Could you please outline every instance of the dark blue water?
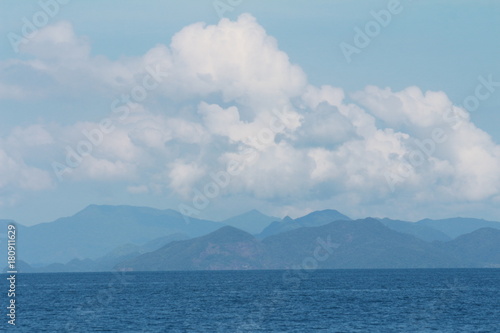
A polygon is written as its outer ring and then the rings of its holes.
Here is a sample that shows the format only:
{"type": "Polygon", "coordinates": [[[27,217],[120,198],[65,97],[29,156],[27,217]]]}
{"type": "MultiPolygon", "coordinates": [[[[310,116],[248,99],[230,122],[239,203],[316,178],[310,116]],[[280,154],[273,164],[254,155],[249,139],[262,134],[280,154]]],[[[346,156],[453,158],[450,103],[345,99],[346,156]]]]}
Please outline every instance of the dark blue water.
{"type": "Polygon", "coordinates": [[[261,271],[223,271],[136,273],[89,273],[25,274],[17,276],[17,308],[16,329],[9,328],[6,307],[8,285],[2,281],[2,330],[17,332],[320,332],[500,332],[500,269],[459,269],[455,270],[323,270],[309,272],[261,271]]]}

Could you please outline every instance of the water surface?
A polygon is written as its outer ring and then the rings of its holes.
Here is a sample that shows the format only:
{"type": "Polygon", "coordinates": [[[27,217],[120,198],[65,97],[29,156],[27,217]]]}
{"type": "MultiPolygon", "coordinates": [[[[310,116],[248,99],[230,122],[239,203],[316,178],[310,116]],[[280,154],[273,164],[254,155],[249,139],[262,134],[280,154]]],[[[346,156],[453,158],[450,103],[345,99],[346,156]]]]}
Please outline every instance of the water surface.
{"type": "MultiPolygon", "coordinates": [[[[304,271],[231,271],[163,272],[88,273],[21,274],[17,276],[17,312],[16,329],[10,329],[5,314],[0,328],[15,332],[92,332],[96,331],[117,332],[500,332],[500,269],[420,269],[416,270],[328,270],[304,271]]],[[[2,292],[2,309],[7,303],[6,293],[2,292]]],[[[8,291],[4,273],[2,289],[8,291]]]]}

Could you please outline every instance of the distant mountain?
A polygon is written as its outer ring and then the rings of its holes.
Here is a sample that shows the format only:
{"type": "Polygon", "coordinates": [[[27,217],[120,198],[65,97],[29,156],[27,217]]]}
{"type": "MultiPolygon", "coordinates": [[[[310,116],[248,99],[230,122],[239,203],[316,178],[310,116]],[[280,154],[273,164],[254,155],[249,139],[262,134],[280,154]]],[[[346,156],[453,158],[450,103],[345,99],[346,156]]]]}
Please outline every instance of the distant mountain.
{"type": "Polygon", "coordinates": [[[150,252],[158,249],[174,241],[185,240],[191,238],[186,235],[181,233],[175,233],[177,234],[173,234],[154,239],[139,247],[139,251],[142,253],[150,252]]]}
{"type": "Polygon", "coordinates": [[[115,268],[121,270],[149,271],[170,270],[237,269],[264,269],[319,268],[331,269],[342,268],[441,268],[464,267],[500,267],[500,230],[484,228],[447,242],[426,242],[413,236],[392,230],[375,219],[368,218],[363,220],[349,221],[336,221],[317,227],[305,227],[273,235],[260,241],[248,233],[231,227],[225,227],[202,237],[171,243],[156,251],[119,263],[115,268]]]}
{"type": "MultiPolygon", "coordinates": [[[[297,267],[314,259],[321,268],[398,268],[421,267],[500,267],[500,222],[466,218],[455,218],[440,220],[422,220],[416,223],[387,219],[368,219],[354,221],[335,210],[317,211],[296,219],[288,217],[278,221],[255,210],[218,222],[192,218],[186,219],[179,212],[144,207],[91,205],[73,216],[59,219],[53,222],[27,227],[10,220],[0,220],[0,247],[7,248],[7,224],[16,224],[17,261],[19,270],[26,272],[50,272],[107,271],[112,269],[155,270],[244,269],[273,269],[297,267]],[[329,255],[320,261],[315,259],[319,253],[325,254],[329,255]],[[260,230],[259,234],[251,236],[260,230]]],[[[1,259],[2,268],[6,266],[6,256],[1,259]]]]}
{"type": "Polygon", "coordinates": [[[336,210],[328,209],[327,210],[317,211],[311,213],[299,218],[295,219],[297,223],[305,227],[310,227],[321,226],[329,223],[335,221],[348,221],[352,219],[343,214],[342,214],[336,210]]]}
{"type": "Polygon", "coordinates": [[[182,241],[173,242],[156,251],[141,255],[133,259],[118,264],[115,268],[121,270],[149,271],[166,270],[228,270],[257,269],[262,267],[260,260],[264,254],[263,246],[250,234],[244,231],[228,226],[226,226],[208,235],[193,239],[182,241]]]}
{"type": "Polygon", "coordinates": [[[164,237],[174,234],[182,234],[192,237],[203,235],[220,228],[220,223],[192,218],[186,221],[180,213],[172,210],[161,210],[143,207],[123,206],[103,206],[91,205],[73,216],[59,219],[53,222],[40,224],[30,227],[26,227],[18,234],[19,250],[19,258],[34,266],[44,264],[59,263],[63,264],[74,259],[96,259],[120,246],[127,244],[142,245],[160,237],[164,237]]]}
{"type": "Polygon", "coordinates": [[[444,247],[468,266],[473,267],[493,267],[500,268],[500,230],[492,228],[482,228],[468,234],[462,235],[451,241],[444,244],[444,247]]]}
{"type": "Polygon", "coordinates": [[[257,237],[261,239],[280,233],[297,229],[304,227],[311,227],[324,225],[334,221],[343,220],[350,220],[350,218],[346,216],[335,210],[323,210],[321,211],[316,211],[302,217],[298,218],[294,220],[287,216],[280,221],[276,221],[272,223],[261,232],[257,237]]]}
{"type": "Polygon", "coordinates": [[[297,229],[301,227],[301,226],[288,216],[286,216],[286,217],[279,221],[275,221],[265,228],[261,233],[257,235],[257,238],[262,239],[272,235],[282,233],[288,231],[297,229]]]}
{"type": "Polygon", "coordinates": [[[7,226],[10,224],[15,224],[18,228],[22,229],[27,228],[23,225],[18,223],[13,220],[7,219],[0,219],[0,226],[2,229],[0,232],[0,239],[2,239],[6,237],[7,226]]]}
{"type": "Polygon", "coordinates": [[[465,234],[470,233],[481,228],[489,228],[500,229],[500,222],[483,220],[484,219],[464,218],[456,217],[458,218],[452,218],[436,220],[428,219],[421,220],[415,223],[419,225],[430,227],[436,230],[440,231],[448,236],[452,239],[465,234]]]}
{"type": "MultiPolygon", "coordinates": [[[[30,273],[37,272],[37,270],[32,267],[27,263],[22,260],[16,260],[16,265],[15,270],[20,273],[30,273]]],[[[2,273],[6,273],[10,270],[7,265],[7,262],[3,268],[2,273]]]]}
{"type": "Polygon", "coordinates": [[[405,221],[388,219],[387,217],[383,219],[378,219],[380,222],[389,228],[396,231],[407,234],[412,235],[422,240],[430,242],[435,241],[447,241],[451,240],[451,237],[444,233],[431,227],[431,226],[405,221]]]}
{"type": "Polygon", "coordinates": [[[23,273],[28,272],[89,272],[112,271],[115,265],[126,260],[134,258],[142,254],[154,251],[172,242],[187,239],[188,237],[182,234],[175,234],[158,238],[140,246],[133,244],[126,244],[115,249],[101,257],[94,260],[88,259],[74,259],[65,264],[59,263],[55,263],[39,267],[32,267],[26,264],[21,267],[18,267],[18,271],[23,273]]]}
{"type": "Polygon", "coordinates": [[[280,220],[278,218],[265,215],[255,209],[242,214],[222,221],[223,224],[231,226],[247,232],[253,234],[258,234],[262,232],[271,222],[280,220]]]}
{"type": "Polygon", "coordinates": [[[116,264],[125,260],[136,257],[143,254],[157,250],[170,243],[176,241],[184,240],[189,238],[185,234],[178,233],[154,239],[141,246],[137,246],[133,244],[129,244],[119,247],[99,258],[93,261],[93,271],[108,271],[113,269],[116,264]]]}
{"type": "MultiPolygon", "coordinates": [[[[303,228],[272,236],[267,238],[262,241],[273,257],[275,268],[287,268],[300,263],[306,258],[315,258],[315,249],[322,248],[321,244],[330,244],[329,251],[331,252],[321,264],[321,268],[419,268],[442,267],[455,267],[461,265],[449,253],[415,237],[391,230],[375,219],[369,218],[363,220],[349,221],[336,221],[319,227],[303,228]]],[[[321,250],[321,256],[326,255],[326,250],[321,250]]]]}

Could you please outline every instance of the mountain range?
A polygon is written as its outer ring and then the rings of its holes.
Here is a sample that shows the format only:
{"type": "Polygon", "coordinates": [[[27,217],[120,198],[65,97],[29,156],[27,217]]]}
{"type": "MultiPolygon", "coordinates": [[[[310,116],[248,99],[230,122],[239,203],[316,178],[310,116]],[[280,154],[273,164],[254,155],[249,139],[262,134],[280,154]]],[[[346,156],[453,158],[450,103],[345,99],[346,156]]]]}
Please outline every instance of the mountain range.
{"type": "Polygon", "coordinates": [[[227,226],[207,235],[193,239],[173,242],[157,250],[125,261],[115,266],[117,270],[136,271],[195,270],[287,269],[308,269],[320,267],[324,269],[349,268],[437,268],[470,267],[500,267],[500,229],[483,228],[449,242],[426,242],[415,237],[392,230],[375,219],[368,218],[354,221],[336,221],[317,227],[306,227],[289,231],[268,237],[260,241],[250,234],[238,229],[227,226]]]}
{"type": "MultiPolygon", "coordinates": [[[[185,217],[176,211],[132,206],[105,206],[91,205],[74,215],[29,227],[7,220],[0,220],[0,228],[6,230],[7,224],[15,223],[17,227],[18,257],[22,271],[52,272],[63,271],[151,270],[238,269],[283,269],[300,265],[302,261],[314,255],[319,239],[325,244],[339,245],[328,258],[318,263],[321,268],[398,268],[421,267],[493,267],[500,266],[499,245],[500,222],[466,218],[455,218],[439,220],[426,219],[416,222],[410,222],[385,218],[354,220],[335,210],[316,211],[295,219],[288,217],[281,219],[253,210],[219,222],[185,217]]],[[[5,233],[0,233],[0,247],[6,247],[5,233]]]]}
{"type": "Polygon", "coordinates": [[[324,210],[320,211],[316,211],[294,220],[287,216],[283,219],[279,221],[275,221],[270,224],[257,236],[262,239],[269,236],[304,227],[309,227],[320,226],[333,221],[342,220],[350,220],[350,218],[346,216],[335,210],[324,210]]]}

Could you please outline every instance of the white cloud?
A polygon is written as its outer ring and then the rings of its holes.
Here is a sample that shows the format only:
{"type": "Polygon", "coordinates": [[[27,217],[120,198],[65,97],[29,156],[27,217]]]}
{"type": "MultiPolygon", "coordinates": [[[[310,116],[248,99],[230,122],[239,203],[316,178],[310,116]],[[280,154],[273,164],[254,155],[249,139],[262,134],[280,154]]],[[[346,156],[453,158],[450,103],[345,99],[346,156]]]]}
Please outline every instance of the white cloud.
{"type": "Polygon", "coordinates": [[[52,180],[48,172],[38,168],[27,165],[22,159],[9,156],[0,146],[0,190],[4,191],[11,190],[15,192],[19,189],[21,190],[36,191],[52,188],[53,184],[52,180]]]}
{"type": "Polygon", "coordinates": [[[20,45],[20,51],[34,56],[38,59],[44,61],[62,61],[66,66],[71,64],[74,66],[78,65],[83,61],[88,61],[90,53],[90,44],[85,38],[76,36],[70,23],[66,21],[61,21],[47,26],[40,30],[32,37],[28,43],[20,45]]]}
{"type": "Polygon", "coordinates": [[[168,174],[171,189],[182,195],[187,197],[191,194],[196,183],[205,173],[204,169],[195,163],[187,163],[179,159],[171,163],[168,174]]]}
{"type": "Polygon", "coordinates": [[[48,129],[44,125],[36,124],[26,127],[17,127],[13,128],[9,135],[4,138],[0,138],[0,201],[4,202],[12,202],[3,193],[10,193],[10,197],[18,197],[24,191],[37,191],[49,189],[53,187],[54,183],[48,171],[44,170],[40,164],[32,165],[32,162],[37,160],[49,145],[53,144],[54,140],[48,129]]]}
{"type": "Polygon", "coordinates": [[[455,108],[444,92],[440,92],[428,91],[424,93],[417,87],[409,87],[399,92],[394,92],[389,88],[382,89],[372,86],[368,86],[364,91],[352,94],[352,97],[362,105],[366,106],[368,110],[378,118],[386,122],[388,126],[398,128],[402,125],[408,125],[422,127],[426,127],[433,126],[445,123],[445,118],[446,112],[455,108]]]}
{"type": "Polygon", "coordinates": [[[24,90],[21,86],[13,84],[7,84],[0,82],[0,99],[14,99],[12,100],[22,99],[25,94],[24,95],[24,90]]]}
{"type": "MultiPolygon", "coordinates": [[[[193,24],[183,29],[174,36],[170,45],[158,45],[140,57],[109,60],[104,57],[91,55],[89,41],[76,35],[69,23],[63,22],[41,29],[37,38],[21,50],[33,59],[3,62],[0,67],[0,73],[23,67],[28,72],[27,77],[42,74],[50,78],[37,92],[37,98],[69,90],[82,102],[89,98],[88,92],[111,92],[111,97],[130,92],[131,87],[143,87],[147,75],[156,75],[158,87],[152,88],[143,104],[133,100],[129,103],[130,113],[122,119],[112,113],[102,115],[112,120],[114,129],[102,137],[102,144],[93,145],[91,155],[82,156],[80,165],[64,178],[75,183],[82,181],[121,182],[130,194],[173,192],[188,200],[210,180],[209,174],[223,170],[231,159],[243,161],[251,157],[240,174],[233,177],[221,196],[239,195],[268,201],[282,207],[281,211],[305,211],[322,208],[320,204],[372,205],[377,213],[384,204],[407,206],[408,201],[441,203],[498,200],[500,190],[500,148],[486,133],[475,126],[465,111],[453,105],[444,92],[423,92],[415,86],[397,92],[372,86],[350,95],[354,102],[346,102],[344,89],[327,85],[316,87],[308,83],[303,70],[289,61],[288,57],[251,15],[246,14],[233,21],[222,19],[217,25],[193,24]],[[435,130],[441,130],[445,141],[432,143],[431,153],[424,151],[435,130]],[[387,172],[398,176],[393,193],[387,181],[387,172]],[[422,163],[411,163],[419,155],[422,163]],[[304,201],[303,207],[292,205],[304,201]]],[[[45,126],[40,124],[15,128],[0,143],[0,188],[27,190],[49,189],[55,178],[49,174],[51,160],[47,161],[36,151],[44,152],[64,163],[66,146],[77,149],[80,141],[89,139],[81,133],[99,128],[99,122],[83,120],[74,124],[45,126]]],[[[6,78],[0,85],[7,88],[1,98],[21,98],[20,92],[30,93],[31,86],[25,87],[6,78]]]]}
{"type": "Polygon", "coordinates": [[[203,95],[215,92],[221,93],[226,101],[234,100],[250,103],[257,106],[263,101],[278,101],[300,94],[305,85],[305,75],[299,67],[290,63],[287,54],[278,49],[276,40],[267,34],[250,14],[242,14],[235,23],[223,18],[217,25],[206,26],[201,23],[191,25],[183,29],[173,37],[171,46],[173,58],[172,62],[175,69],[174,76],[176,86],[180,86],[181,91],[188,94],[197,93],[203,95]]]}
{"type": "Polygon", "coordinates": [[[83,160],[81,164],[77,167],[73,173],[73,177],[77,180],[96,180],[106,182],[121,180],[126,180],[130,181],[135,178],[136,164],[124,162],[120,160],[110,160],[102,158],[97,158],[91,155],[87,155],[83,160]]]}
{"type": "Polygon", "coordinates": [[[381,89],[374,87],[368,87],[365,91],[354,94],[355,98],[367,107],[372,112],[389,125],[399,128],[404,124],[408,131],[407,135],[405,156],[409,159],[413,151],[427,158],[427,163],[417,167],[412,166],[425,186],[440,182],[440,179],[446,179],[446,194],[460,200],[470,200],[475,201],[487,199],[500,191],[500,175],[497,171],[500,165],[500,147],[494,143],[489,135],[470,122],[470,117],[466,111],[454,105],[443,92],[422,92],[418,87],[411,87],[399,92],[393,92],[389,89],[381,89]],[[440,131],[445,135],[443,140],[435,141],[431,133],[436,130],[440,131]],[[426,141],[429,148],[421,148],[426,141]],[[415,144],[418,140],[420,146],[415,144]]]}
{"type": "Polygon", "coordinates": [[[90,52],[91,48],[88,39],[76,35],[70,22],[61,21],[41,29],[25,44],[21,44],[20,51],[28,60],[8,60],[0,63],[0,68],[7,74],[1,79],[0,86],[4,92],[0,94],[0,98],[11,99],[22,99],[26,100],[54,96],[63,96],[68,94],[79,97],[83,93],[109,93],[111,89],[116,89],[135,82],[134,75],[141,70],[140,59],[124,58],[119,61],[111,61],[102,56],[92,56],[90,52]],[[33,86],[33,82],[40,82],[40,86],[33,86]]]}
{"type": "Polygon", "coordinates": [[[325,102],[331,105],[337,107],[341,106],[343,101],[345,97],[344,91],[340,88],[324,85],[322,87],[318,88],[308,84],[306,91],[301,97],[310,109],[316,109],[320,103],[325,102]]]}
{"type": "Polygon", "coordinates": [[[134,194],[142,194],[150,192],[148,186],[144,185],[138,185],[136,186],[128,186],[127,189],[128,192],[134,194]]]}
{"type": "Polygon", "coordinates": [[[8,138],[7,144],[11,147],[17,146],[20,147],[32,147],[52,144],[54,143],[54,139],[52,135],[46,127],[40,124],[35,124],[27,127],[15,127],[12,131],[8,138]]]}

